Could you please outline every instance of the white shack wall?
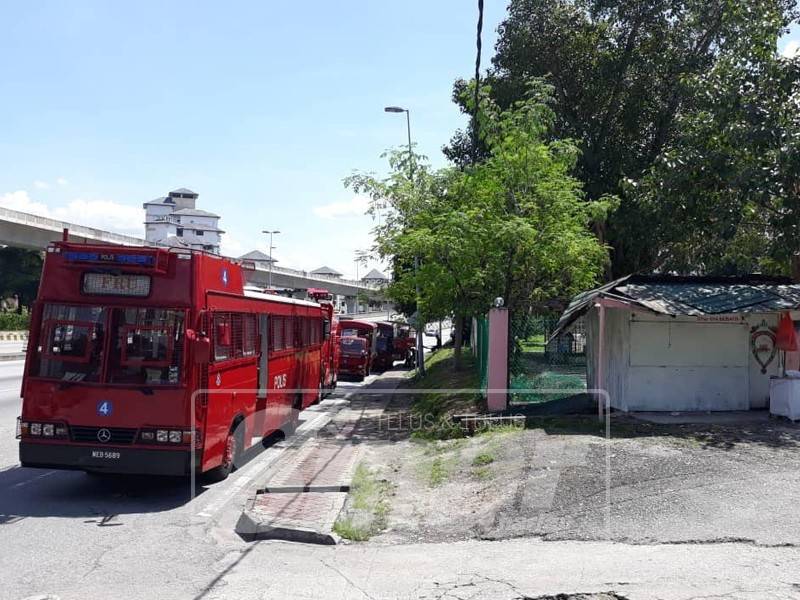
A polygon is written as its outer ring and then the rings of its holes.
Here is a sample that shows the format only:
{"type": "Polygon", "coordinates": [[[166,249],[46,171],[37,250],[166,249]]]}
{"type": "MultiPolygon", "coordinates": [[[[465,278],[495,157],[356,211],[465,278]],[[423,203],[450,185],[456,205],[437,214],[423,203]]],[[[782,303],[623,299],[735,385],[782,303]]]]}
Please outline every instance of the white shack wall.
{"type": "MultiPolygon", "coordinates": [[[[773,313],[747,315],[744,320],[722,321],[701,321],[694,317],[675,317],[606,308],[606,317],[604,374],[605,386],[611,397],[611,407],[625,411],[714,411],[743,410],[767,407],[770,376],[778,374],[780,361],[777,355],[764,374],[750,349],[750,330],[765,321],[769,327],[777,327],[778,315],[773,313]]],[[[597,380],[597,363],[599,318],[597,309],[593,308],[586,315],[587,355],[587,381],[589,388],[602,387],[597,380]]]]}
{"type": "Polygon", "coordinates": [[[630,312],[619,309],[605,309],[605,324],[606,336],[604,342],[604,362],[603,375],[605,380],[603,384],[597,381],[597,373],[599,318],[598,310],[592,307],[586,315],[587,388],[591,389],[604,389],[609,393],[611,406],[620,410],[625,410],[625,400],[627,392],[627,370],[629,362],[629,324],[630,312]]]}

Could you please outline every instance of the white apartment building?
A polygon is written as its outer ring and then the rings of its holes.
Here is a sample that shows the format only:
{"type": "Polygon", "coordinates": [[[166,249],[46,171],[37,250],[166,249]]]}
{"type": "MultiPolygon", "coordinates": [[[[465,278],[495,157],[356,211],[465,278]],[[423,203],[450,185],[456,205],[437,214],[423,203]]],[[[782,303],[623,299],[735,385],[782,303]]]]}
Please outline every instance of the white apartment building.
{"type": "Polygon", "coordinates": [[[142,204],[146,212],[145,223],[145,234],[146,240],[155,244],[203,250],[219,254],[221,234],[225,232],[218,228],[220,216],[213,213],[196,208],[196,201],[199,195],[191,190],[184,188],[180,188],[171,192],[167,195],[142,204]]]}

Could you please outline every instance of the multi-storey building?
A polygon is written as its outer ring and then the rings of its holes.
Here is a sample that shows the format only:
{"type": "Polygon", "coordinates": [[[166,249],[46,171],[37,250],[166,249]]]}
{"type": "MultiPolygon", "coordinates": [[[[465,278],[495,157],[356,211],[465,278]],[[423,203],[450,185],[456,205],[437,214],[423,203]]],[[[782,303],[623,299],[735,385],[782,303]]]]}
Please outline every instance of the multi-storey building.
{"type": "Polygon", "coordinates": [[[166,196],[144,203],[143,206],[146,211],[145,224],[145,236],[148,241],[156,244],[183,247],[220,253],[220,239],[223,232],[218,226],[220,216],[213,213],[196,208],[196,201],[199,195],[191,190],[184,188],[180,188],[171,192],[166,196]]]}

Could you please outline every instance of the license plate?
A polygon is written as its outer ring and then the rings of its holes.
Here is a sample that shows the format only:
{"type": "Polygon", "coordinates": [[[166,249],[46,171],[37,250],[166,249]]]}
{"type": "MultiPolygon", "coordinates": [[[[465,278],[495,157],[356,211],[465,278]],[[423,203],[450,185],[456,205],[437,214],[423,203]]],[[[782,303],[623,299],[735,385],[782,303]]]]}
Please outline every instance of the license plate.
{"type": "Polygon", "coordinates": [[[121,456],[120,452],[115,451],[101,450],[91,450],[91,458],[95,459],[110,460],[118,460],[121,456]]]}

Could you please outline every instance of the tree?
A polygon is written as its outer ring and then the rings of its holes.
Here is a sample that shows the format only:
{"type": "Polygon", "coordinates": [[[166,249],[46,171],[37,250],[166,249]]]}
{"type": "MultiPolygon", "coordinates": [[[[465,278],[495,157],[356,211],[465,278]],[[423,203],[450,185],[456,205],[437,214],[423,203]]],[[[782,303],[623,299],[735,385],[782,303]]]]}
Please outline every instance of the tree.
{"type": "Polygon", "coordinates": [[[484,161],[467,169],[450,168],[432,172],[418,157],[411,157],[413,168],[409,171],[408,155],[398,152],[390,155],[390,175],[384,179],[358,172],[345,181],[348,186],[371,197],[374,206],[388,206],[390,210],[384,224],[375,230],[377,254],[395,259],[395,264],[410,264],[415,256],[421,261],[419,271],[407,270],[389,286],[390,295],[401,302],[414,296],[417,283],[420,287],[419,311],[427,321],[455,314],[457,330],[462,318],[484,314],[496,296],[503,297],[507,307],[523,311],[538,302],[557,297],[567,297],[595,283],[607,259],[606,250],[587,229],[592,220],[604,216],[614,203],[607,198],[593,203],[584,202],[580,182],[571,175],[579,152],[570,141],[548,141],[555,115],[548,105],[552,88],[537,81],[530,87],[529,98],[504,111],[486,97],[480,111],[482,141],[487,153],[484,161]]]}
{"type": "Polygon", "coordinates": [[[742,63],[721,61],[708,73],[698,78],[697,87],[703,90],[694,111],[678,118],[676,138],[638,185],[632,185],[629,195],[662,226],[658,231],[660,253],[659,262],[667,269],[686,272],[696,270],[729,273],[760,271],[787,274],[792,256],[800,251],[800,61],[777,58],[771,53],[765,56],[755,56],[742,63]]]}
{"type": "Polygon", "coordinates": [[[2,276],[0,280],[0,297],[5,298],[14,294],[18,295],[20,306],[29,306],[37,295],[43,262],[41,253],[12,247],[0,248],[0,272],[2,276]]]}
{"type": "MultiPolygon", "coordinates": [[[[657,266],[661,250],[653,245],[651,232],[662,225],[648,220],[653,217],[636,199],[624,194],[623,180],[639,181],[675,139],[678,117],[694,111],[701,91],[696,80],[722,62],[741,63],[753,57],[774,55],[777,38],[795,16],[794,0],[601,0],[511,0],[506,20],[500,26],[495,58],[486,78],[494,100],[504,109],[525,96],[526,82],[532,77],[548,77],[555,94],[553,138],[574,138],[580,150],[577,175],[584,182],[588,200],[596,200],[608,194],[622,196],[622,204],[609,221],[596,227],[598,237],[612,246],[612,276],[657,266]]],[[[446,152],[458,165],[465,166],[470,160],[471,131],[457,132],[446,152]]],[[[467,113],[466,81],[455,83],[454,98],[467,113]]]]}

